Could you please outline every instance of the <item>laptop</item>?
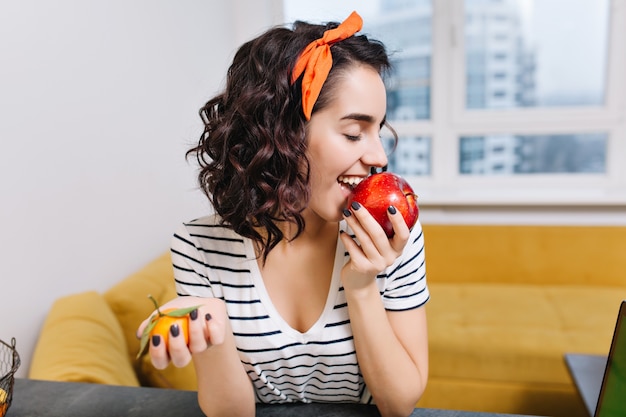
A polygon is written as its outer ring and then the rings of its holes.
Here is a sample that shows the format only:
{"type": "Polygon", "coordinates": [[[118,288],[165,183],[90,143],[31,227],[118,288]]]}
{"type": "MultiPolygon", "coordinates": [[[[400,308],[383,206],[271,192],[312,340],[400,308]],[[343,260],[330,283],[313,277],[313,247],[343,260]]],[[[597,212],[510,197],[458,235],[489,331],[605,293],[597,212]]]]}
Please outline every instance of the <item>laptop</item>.
{"type": "Polygon", "coordinates": [[[608,357],[604,355],[594,355],[565,353],[565,361],[590,417],[626,417],[626,300],[623,300],[620,305],[616,324],[608,357]]]}
{"type": "Polygon", "coordinates": [[[619,312],[605,369],[595,410],[594,417],[626,417],[626,300],[623,300],[620,306],[619,312]]]}

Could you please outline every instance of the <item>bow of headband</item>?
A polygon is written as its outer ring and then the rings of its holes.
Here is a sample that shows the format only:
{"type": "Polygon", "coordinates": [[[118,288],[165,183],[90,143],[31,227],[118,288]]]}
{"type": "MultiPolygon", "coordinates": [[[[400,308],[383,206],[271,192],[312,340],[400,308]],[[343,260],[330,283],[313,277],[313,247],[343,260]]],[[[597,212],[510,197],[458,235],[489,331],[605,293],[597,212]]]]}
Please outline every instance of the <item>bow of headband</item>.
{"type": "Polygon", "coordinates": [[[303,73],[302,84],[302,105],[304,114],[307,120],[310,120],[314,105],[321,91],[323,85],[332,67],[332,55],[330,49],[331,45],[352,36],[362,28],[362,19],[354,10],[350,16],[335,28],[326,30],[321,38],[311,42],[303,51],[299,56],[293,70],[291,82],[293,84],[303,73]]]}

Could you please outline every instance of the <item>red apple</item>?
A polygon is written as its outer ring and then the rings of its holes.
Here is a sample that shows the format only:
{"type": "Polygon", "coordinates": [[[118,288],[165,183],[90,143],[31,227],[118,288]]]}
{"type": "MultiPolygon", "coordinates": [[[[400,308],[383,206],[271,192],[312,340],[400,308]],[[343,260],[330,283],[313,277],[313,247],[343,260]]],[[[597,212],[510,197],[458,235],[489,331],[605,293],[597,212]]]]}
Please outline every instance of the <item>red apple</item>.
{"type": "Polygon", "coordinates": [[[418,220],[419,209],[417,203],[417,196],[412,189],[408,182],[398,175],[388,172],[383,172],[374,174],[363,180],[354,188],[351,196],[348,202],[349,207],[354,200],[359,203],[368,210],[368,211],[383,228],[387,236],[391,238],[394,233],[392,225],[388,217],[388,208],[393,205],[402,216],[410,230],[418,220]]]}

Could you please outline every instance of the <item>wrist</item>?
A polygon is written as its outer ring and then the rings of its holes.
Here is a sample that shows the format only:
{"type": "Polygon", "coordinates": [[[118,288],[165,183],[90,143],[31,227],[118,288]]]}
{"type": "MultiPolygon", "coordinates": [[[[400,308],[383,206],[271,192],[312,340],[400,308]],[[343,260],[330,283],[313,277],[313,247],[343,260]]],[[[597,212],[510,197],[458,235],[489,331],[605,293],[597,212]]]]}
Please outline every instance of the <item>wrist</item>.
{"type": "Polygon", "coordinates": [[[375,278],[363,285],[344,285],[344,290],[347,302],[357,303],[362,302],[367,303],[371,303],[375,300],[380,300],[380,293],[375,278]]]}

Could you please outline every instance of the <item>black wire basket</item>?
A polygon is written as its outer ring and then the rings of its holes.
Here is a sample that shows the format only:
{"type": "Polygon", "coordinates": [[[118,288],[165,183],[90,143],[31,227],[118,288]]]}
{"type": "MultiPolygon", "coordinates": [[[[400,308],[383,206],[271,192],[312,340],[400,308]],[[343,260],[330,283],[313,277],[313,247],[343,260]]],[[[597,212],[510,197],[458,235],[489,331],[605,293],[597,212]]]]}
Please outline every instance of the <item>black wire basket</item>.
{"type": "Polygon", "coordinates": [[[0,417],[4,417],[11,403],[12,399],[15,373],[20,365],[20,358],[15,347],[16,345],[16,341],[13,337],[10,345],[1,340],[0,341],[0,417]]]}

